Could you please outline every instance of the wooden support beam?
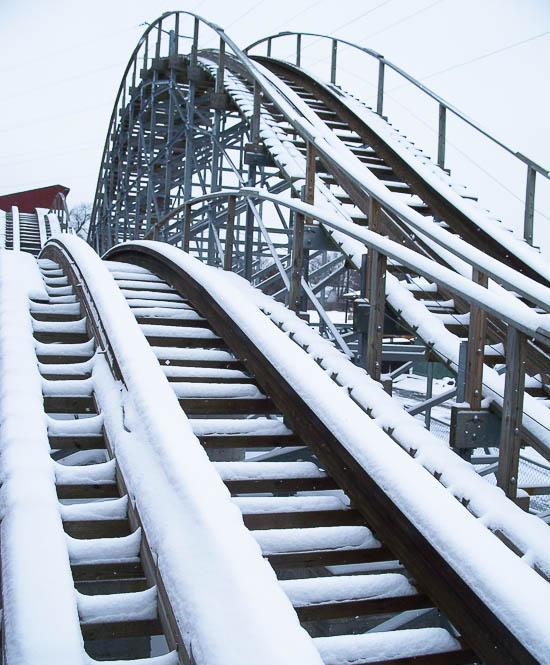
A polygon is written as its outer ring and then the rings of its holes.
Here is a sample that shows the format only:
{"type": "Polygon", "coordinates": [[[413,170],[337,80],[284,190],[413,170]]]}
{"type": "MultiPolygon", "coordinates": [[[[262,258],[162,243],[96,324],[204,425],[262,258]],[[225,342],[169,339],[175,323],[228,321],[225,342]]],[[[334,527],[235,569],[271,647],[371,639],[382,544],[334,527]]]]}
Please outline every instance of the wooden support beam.
{"type": "Polygon", "coordinates": [[[209,434],[205,435],[198,435],[199,440],[206,449],[242,447],[255,448],[293,447],[301,444],[299,438],[294,435],[276,435],[246,434],[226,435],[209,434]]]}
{"type": "Polygon", "coordinates": [[[270,554],[264,555],[274,568],[298,568],[337,565],[344,565],[364,563],[374,563],[395,560],[395,555],[385,546],[370,547],[346,550],[319,550],[295,552],[289,552],[270,554]]]}
{"type": "Polygon", "coordinates": [[[521,440],[521,432],[525,376],[525,361],[526,343],[525,334],[508,325],[506,345],[506,372],[504,398],[503,403],[499,458],[497,476],[497,485],[502,488],[507,496],[512,499],[516,499],[518,478],[519,452],[521,440]]]}
{"type": "Polygon", "coordinates": [[[127,579],[142,579],[144,575],[140,561],[130,562],[122,562],[71,564],[71,569],[74,581],[77,582],[100,581],[127,579]]]}
{"type": "Polygon", "coordinates": [[[354,510],[323,510],[318,511],[295,511],[276,513],[261,513],[243,514],[243,521],[248,529],[256,530],[290,528],[304,528],[334,526],[361,526],[365,524],[364,519],[358,511],[354,510]]]}
{"type": "Polygon", "coordinates": [[[43,399],[46,413],[97,413],[95,402],[93,396],[45,395],[43,399]]]}
{"type": "MultiPolygon", "coordinates": [[[[387,262],[386,256],[370,248],[367,258],[367,267],[366,276],[369,299],[369,315],[367,341],[366,370],[373,379],[379,381],[381,377],[384,324],[386,272],[387,262]]],[[[379,203],[371,197],[369,208],[369,229],[380,233],[382,224],[381,217],[381,208],[379,203]]]]}
{"type": "Polygon", "coordinates": [[[75,449],[80,450],[101,449],[105,449],[105,443],[103,435],[100,434],[96,435],[49,435],[49,441],[52,449],[75,449]]]}
{"type": "MultiPolygon", "coordinates": [[[[478,411],[481,407],[482,395],[482,380],[484,357],[484,351],[486,335],[486,312],[481,308],[472,304],[470,310],[470,316],[468,340],[465,379],[465,393],[464,398],[466,402],[469,402],[471,408],[478,411]]],[[[474,268],[472,271],[472,281],[486,288],[488,285],[488,276],[474,268]]]]}
{"type": "Polygon", "coordinates": [[[214,414],[245,414],[249,415],[254,414],[269,414],[278,412],[277,408],[271,400],[267,398],[223,398],[179,398],[179,402],[186,413],[195,415],[214,414]]]}
{"type": "Polygon", "coordinates": [[[328,477],[314,478],[307,477],[299,478],[276,478],[233,480],[223,481],[232,495],[263,493],[268,493],[287,492],[292,493],[304,491],[325,491],[338,489],[338,486],[332,478],[328,477]]]}
{"type": "Polygon", "coordinates": [[[290,279],[289,300],[288,305],[291,310],[295,312],[299,311],[303,257],[304,233],[304,219],[303,215],[295,213],[294,218],[294,224],[292,244],[292,261],[290,279]]]}
{"type": "MultiPolygon", "coordinates": [[[[305,218],[300,214],[294,214],[294,228],[292,244],[292,261],[290,277],[289,302],[289,308],[293,311],[298,312],[300,308],[301,282],[303,271],[304,249],[304,224],[313,222],[310,218],[305,218]]],[[[307,146],[306,171],[306,183],[303,192],[302,199],[307,203],[314,204],[315,178],[316,152],[313,146],[308,141],[307,146]]]]}
{"type": "Polygon", "coordinates": [[[417,609],[429,608],[434,606],[433,602],[424,594],[389,597],[378,597],[366,599],[317,604],[294,608],[301,621],[318,621],[388,613],[394,613],[417,609]]]}
{"type": "Polygon", "coordinates": [[[191,206],[187,203],[184,208],[184,223],[183,246],[183,251],[189,252],[190,241],[191,227],[191,206]]]}
{"type": "Polygon", "coordinates": [[[106,483],[88,484],[56,484],[57,495],[59,499],[92,499],[121,498],[117,486],[115,482],[104,482],[106,483]]]}
{"type": "Polygon", "coordinates": [[[81,539],[107,538],[124,537],[130,535],[131,531],[127,518],[121,519],[78,520],[68,520],[63,522],[64,529],[67,534],[74,538],[81,539]]]}
{"type": "Polygon", "coordinates": [[[81,623],[81,628],[83,636],[85,640],[97,640],[114,639],[138,637],[148,637],[152,635],[162,635],[163,631],[161,623],[157,618],[152,620],[135,620],[114,622],[88,623],[81,623]]]}

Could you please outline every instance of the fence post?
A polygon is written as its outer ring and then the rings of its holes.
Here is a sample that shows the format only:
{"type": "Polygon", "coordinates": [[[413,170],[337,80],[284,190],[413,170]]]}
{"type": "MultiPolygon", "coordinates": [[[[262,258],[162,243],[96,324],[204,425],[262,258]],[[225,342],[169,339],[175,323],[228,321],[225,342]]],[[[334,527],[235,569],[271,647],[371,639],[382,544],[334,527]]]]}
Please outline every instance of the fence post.
{"type": "MultiPolygon", "coordinates": [[[[367,342],[366,370],[373,379],[379,381],[382,373],[382,361],[385,303],[386,266],[387,262],[386,256],[370,247],[368,252],[367,259],[367,292],[369,296],[369,312],[367,342]]],[[[382,209],[378,201],[371,197],[369,205],[368,225],[370,230],[380,233],[382,209]]]]}
{"type": "MultiPolygon", "coordinates": [[[[481,407],[482,395],[482,382],[484,351],[486,335],[486,313],[483,309],[476,305],[472,304],[470,308],[470,316],[467,351],[465,379],[464,401],[469,402],[471,410],[479,410],[481,407]]],[[[472,281],[486,288],[488,285],[488,279],[487,275],[474,268],[472,271],[472,281]]]]}
{"type": "Polygon", "coordinates": [[[337,49],[338,41],[335,39],[332,40],[331,63],[331,83],[334,84],[336,83],[336,79],[337,57],[337,49]]]}
{"type": "Polygon", "coordinates": [[[529,245],[533,245],[533,235],[535,188],[536,180],[536,173],[535,169],[528,165],[527,172],[526,195],[525,199],[524,220],[524,238],[529,245]]]}
{"type": "Polygon", "coordinates": [[[184,208],[184,225],[183,246],[183,250],[188,253],[189,252],[190,242],[191,218],[191,208],[190,204],[186,204],[184,208]]]}
{"type": "Polygon", "coordinates": [[[438,140],[438,152],[437,163],[440,168],[444,170],[445,164],[446,134],[446,107],[440,103],[439,106],[439,117],[438,140]]]}
{"type": "Polygon", "coordinates": [[[294,219],[294,224],[292,246],[292,259],[290,279],[289,298],[289,309],[295,312],[299,311],[301,287],[303,256],[304,226],[304,215],[295,212],[294,219]]]}
{"type": "Polygon", "coordinates": [[[383,112],[384,81],[385,67],[384,59],[380,58],[379,61],[378,84],[377,97],[377,114],[382,116],[383,112]]]}
{"type": "Polygon", "coordinates": [[[502,411],[502,419],[497,477],[497,485],[504,490],[507,497],[515,500],[517,493],[519,455],[523,407],[525,372],[525,334],[508,325],[506,345],[506,373],[504,397],[502,411]]]}

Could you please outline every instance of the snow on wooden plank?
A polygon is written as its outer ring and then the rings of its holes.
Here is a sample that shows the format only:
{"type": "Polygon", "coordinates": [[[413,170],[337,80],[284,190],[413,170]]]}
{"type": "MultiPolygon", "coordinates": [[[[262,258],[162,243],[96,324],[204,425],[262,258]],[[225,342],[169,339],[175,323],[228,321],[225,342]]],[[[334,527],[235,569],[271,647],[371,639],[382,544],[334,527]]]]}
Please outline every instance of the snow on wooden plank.
{"type": "Polygon", "coordinates": [[[88,661],[83,646],[65,537],[60,516],[43,406],[41,378],[37,366],[28,297],[45,297],[43,283],[36,262],[30,254],[2,252],[0,267],[0,412],[2,468],[2,520],[1,539],[3,622],[3,639],[6,662],[30,665],[85,665],[88,661]]]}

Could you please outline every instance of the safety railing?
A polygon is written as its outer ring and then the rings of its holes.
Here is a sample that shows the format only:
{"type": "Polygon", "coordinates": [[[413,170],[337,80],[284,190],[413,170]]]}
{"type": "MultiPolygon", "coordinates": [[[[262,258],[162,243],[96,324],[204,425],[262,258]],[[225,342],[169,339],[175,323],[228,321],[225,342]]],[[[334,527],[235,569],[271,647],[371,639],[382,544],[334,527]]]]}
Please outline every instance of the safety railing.
{"type": "Polygon", "coordinates": [[[53,201],[48,212],[53,213],[58,217],[60,225],[62,231],[68,233],[73,233],[74,231],[72,228],[70,220],[70,214],[68,209],[65,195],[61,192],[58,192],[53,201]]]}
{"type": "MultiPolygon", "coordinates": [[[[546,346],[550,341],[550,328],[547,315],[533,312],[528,318],[512,308],[502,308],[501,297],[484,286],[483,280],[470,280],[400,244],[376,232],[345,221],[324,209],[260,189],[245,187],[196,197],[171,211],[152,228],[147,237],[156,239],[162,228],[179,215],[184,214],[183,250],[189,251],[192,234],[192,209],[207,202],[217,205],[224,204],[226,212],[223,233],[221,224],[216,230],[217,264],[230,271],[235,267],[235,210],[239,200],[244,199],[250,207],[260,202],[273,204],[276,210],[286,209],[294,215],[293,247],[303,241],[304,226],[296,223],[297,219],[313,221],[362,243],[368,250],[367,278],[370,310],[369,316],[367,370],[374,378],[380,378],[383,338],[383,319],[386,301],[383,272],[387,261],[392,260],[422,276],[469,303],[472,309],[497,318],[507,325],[506,354],[506,374],[501,406],[504,416],[501,428],[499,465],[497,471],[498,482],[508,495],[515,498],[517,491],[517,470],[520,442],[525,432],[525,421],[522,430],[525,369],[525,351],[527,340],[532,339],[546,346]]],[[[318,311],[323,323],[329,327],[337,345],[346,352],[347,346],[318,302],[302,273],[299,256],[294,250],[289,274],[274,248],[264,223],[260,229],[288,295],[289,306],[296,311],[298,300],[291,297],[302,289],[318,311]]],[[[474,365],[468,378],[469,394],[483,395],[483,362],[474,365]]],[[[530,437],[530,441],[537,451],[550,461],[550,444],[530,437]]],[[[469,329],[469,347],[480,348],[479,328],[473,325],[469,329]]],[[[373,201],[375,207],[380,205],[373,201]]]]}
{"type": "Polygon", "coordinates": [[[384,107],[385,83],[386,68],[392,71],[438,104],[437,163],[443,169],[446,165],[447,121],[447,111],[491,142],[524,164],[527,169],[524,208],[524,238],[529,244],[533,245],[536,174],[550,180],[549,170],[508,145],[452,104],[376,51],[343,39],[317,33],[285,31],[259,39],[245,48],[244,52],[248,55],[260,45],[266,44],[266,56],[271,57],[274,40],[290,37],[296,37],[295,63],[299,68],[303,63],[302,53],[304,36],[331,41],[330,72],[330,80],[334,85],[337,81],[338,47],[342,45],[356,50],[377,61],[378,65],[378,74],[376,86],[376,112],[382,116],[384,107]]]}

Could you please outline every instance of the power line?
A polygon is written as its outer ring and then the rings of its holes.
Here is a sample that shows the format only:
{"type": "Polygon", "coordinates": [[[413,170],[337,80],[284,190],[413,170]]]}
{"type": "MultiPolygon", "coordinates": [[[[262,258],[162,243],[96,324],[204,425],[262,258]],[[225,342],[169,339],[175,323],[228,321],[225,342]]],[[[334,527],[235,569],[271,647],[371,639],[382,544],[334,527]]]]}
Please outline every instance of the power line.
{"type": "Polygon", "coordinates": [[[55,51],[43,55],[21,63],[14,64],[0,70],[0,73],[10,72],[14,70],[19,69],[38,62],[43,62],[48,59],[62,54],[81,49],[91,44],[98,44],[128,32],[136,30],[139,26],[132,26],[131,28],[127,28],[99,37],[83,42],[55,51]]]}
{"type": "Polygon", "coordinates": [[[418,79],[422,81],[456,69],[506,51],[516,47],[535,40],[545,36],[550,35],[550,31],[544,32],[506,46],[490,52],[473,58],[468,60],[445,68],[424,76],[418,79]]]}
{"type": "MultiPolygon", "coordinates": [[[[346,22],[333,30],[333,31],[327,34],[327,36],[333,36],[337,32],[344,28],[350,24],[355,22],[363,18],[367,15],[373,12],[383,6],[394,0],[384,0],[382,2],[363,13],[346,22]]],[[[309,43],[301,49],[302,52],[306,50],[322,40],[322,37],[318,37],[309,43]]],[[[327,58],[322,58],[312,63],[315,64],[327,58]]],[[[285,58],[289,57],[294,54],[291,53],[284,56],[285,58]]]]}
{"type": "Polygon", "coordinates": [[[285,20],[272,29],[277,31],[280,27],[289,25],[291,20],[292,21],[323,2],[325,2],[328,0],[316,0],[316,1],[307,6],[306,8],[300,11],[291,17],[285,20]]]}
{"type": "MultiPolygon", "coordinates": [[[[445,0],[436,0],[435,2],[394,22],[382,29],[370,34],[364,38],[366,40],[378,35],[414,17],[431,9],[445,0]]],[[[378,8],[393,0],[386,0],[365,13],[341,26],[331,33],[328,34],[332,35],[337,31],[378,8]]],[[[323,61],[328,60],[326,56],[314,61],[311,66],[313,66],[323,61]]],[[[344,51],[352,47],[348,45],[342,45],[341,50],[344,51]]],[[[316,42],[312,42],[309,46],[313,45],[316,42]]]]}
{"type": "MultiPolygon", "coordinates": [[[[446,140],[446,144],[451,147],[457,152],[463,156],[466,160],[470,162],[514,198],[523,204],[524,200],[491,173],[482,166],[467,153],[459,148],[456,144],[447,139],[446,140]]],[[[422,118],[413,112],[411,110],[409,106],[401,103],[393,96],[388,93],[385,93],[393,102],[402,108],[414,118],[428,129],[431,133],[435,134],[437,130],[422,118]]],[[[550,221],[550,217],[535,207],[535,212],[546,219],[550,221]]]]}
{"type": "Polygon", "coordinates": [[[43,90],[52,88],[52,87],[60,85],[64,83],[72,81],[96,74],[113,68],[122,66],[127,63],[115,63],[99,68],[79,73],[69,77],[62,79],[20,92],[14,95],[0,99],[0,104],[10,102],[15,99],[43,90]]]}
{"type": "Polygon", "coordinates": [[[392,28],[416,16],[429,10],[445,1],[446,0],[437,0],[430,5],[429,5],[394,22],[382,29],[368,35],[364,39],[369,39],[383,33],[392,28]]]}
{"type": "Polygon", "coordinates": [[[83,113],[92,111],[109,106],[112,107],[112,101],[108,101],[94,106],[90,106],[66,113],[53,115],[34,119],[21,125],[13,126],[6,128],[0,129],[0,133],[5,133],[24,128],[30,127],[47,122],[54,121],[66,117],[77,115],[83,113]]]}
{"type": "Polygon", "coordinates": [[[94,142],[90,142],[79,144],[70,148],[55,152],[48,151],[39,153],[24,153],[11,156],[4,157],[5,161],[0,164],[0,169],[7,167],[17,166],[25,163],[45,161],[45,160],[77,152],[90,152],[93,150],[97,150],[99,143],[95,140],[94,142]],[[17,157],[24,157],[24,159],[14,159],[17,157]],[[28,157],[29,154],[33,157],[28,157]]]}
{"type": "MultiPolygon", "coordinates": [[[[394,0],[384,0],[384,1],[360,15],[348,21],[337,28],[328,34],[330,35],[334,35],[334,33],[339,31],[345,27],[346,27],[352,23],[363,18],[367,15],[371,13],[385,5],[394,0]]],[[[441,1],[443,0],[438,0],[441,1]]]]}
{"type": "Polygon", "coordinates": [[[226,31],[241,20],[242,19],[253,11],[257,9],[258,7],[266,2],[266,0],[259,0],[259,1],[246,11],[238,17],[224,29],[226,31]]]}

